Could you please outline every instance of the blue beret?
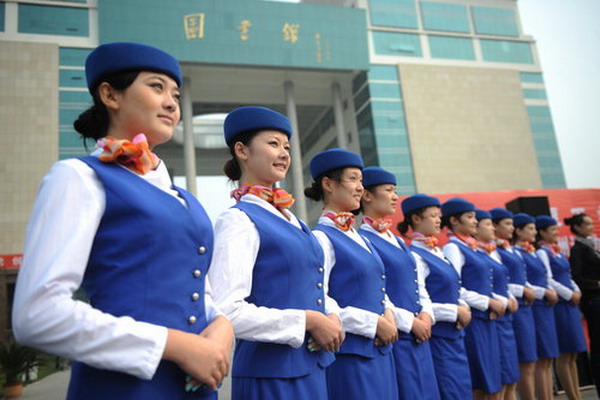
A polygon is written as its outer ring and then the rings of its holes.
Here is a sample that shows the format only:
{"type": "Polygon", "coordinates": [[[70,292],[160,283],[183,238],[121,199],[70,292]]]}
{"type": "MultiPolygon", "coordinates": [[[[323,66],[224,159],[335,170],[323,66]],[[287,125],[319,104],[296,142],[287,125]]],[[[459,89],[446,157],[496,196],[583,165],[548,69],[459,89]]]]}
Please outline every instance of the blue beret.
{"type": "Polygon", "coordinates": [[[505,209],[500,207],[497,207],[490,210],[489,211],[491,215],[493,220],[512,219],[513,217],[513,213],[505,209]]]}
{"type": "Polygon", "coordinates": [[[518,213],[513,216],[513,222],[515,227],[519,227],[519,228],[530,223],[535,223],[535,219],[531,216],[529,214],[523,213],[518,213]]]}
{"type": "Polygon", "coordinates": [[[367,167],[363,169],[363,183],[362,181],[364,187],[371,187],[384,184],[391,184],[396,185],[396,178],[394,174],[383,169],[384,168],[373,166],[375,167],[367,167]]]}
{"type": "Polygon", "coordinates": [[[403,200],[401,204],[402,211],[405,216],[410,213],[414,211],[422,209],[428,207],[434,207],[432,206],[440,207],[441,205],[440,201],[435,197],[429,196],[425,194],[415,194],[403,200]]]}
{"type": "Polygon", "coordinates": [[[243,132],[266,130],[275,130],[286,134],[290,138],[292,133],[292,129],[288,118],[280,113],[264,107],[250,106],[246,106],[234,110],[228,114],[224,122],[224,134],[226,143],[230,147],[235,143],[234,138],[243,132]]]}
{"type": "Polygon", "coordinates": [[[460,197],[456,197],[448,200],[442,204],[441,208],[443,216],[449,216],[457,214],[466,212],[475,211],[476,209],[474,204],[460,197]]]}
{"type": "Polygon", "coordinates": [[[551,226],[558,225],[557,221],[553,218],[549,216],[545,215],[543,215],[535,218],[535,220],[536,228],[540,229],[544,229],[551,226]]]}
{"type": "Polygon", "coordinates": [[[363,163],[362,159],[359,155],[343,149],[338,148],[334,148],[316,154],[310,161],[310,169],[311,175],[314,180],[317,180],[320,176],[329,171],[347,167],[355,167],[363,169],[363,163]]]}
{"type": "Polygon", "coordinates": [[[491,213],[485,210],[480,209],[476,209],[476,218],[479,222],[480,221],[484,219],[492,219],[492,217],[491,213]]]}
{"type": "Polygon", "coordinates": [[[102,79],[111,74],[119,72],[132,71],[154,71],[166,74],[175,80],[180,87],[182,83],[182,77],[180,67],[178,62],[174,57],[163,51],[154,47],[142,44],[129,42],[115,42],[101,45],[92,51],[87,57],[85,65],[86,79],[90,93],[100,84],[102,79]]]}

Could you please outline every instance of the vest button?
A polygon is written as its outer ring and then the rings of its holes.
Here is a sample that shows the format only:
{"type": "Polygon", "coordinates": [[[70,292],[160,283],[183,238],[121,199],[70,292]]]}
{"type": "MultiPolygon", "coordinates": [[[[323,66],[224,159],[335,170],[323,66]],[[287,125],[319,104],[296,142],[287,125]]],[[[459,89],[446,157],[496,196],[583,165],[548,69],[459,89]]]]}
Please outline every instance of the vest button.
{"type": "Polygon", "coordinates": [[[386,290],[385,287],[382,287],[381,290],[383,292],[387,291],[386,290]]]}
{"type": "Polygon", "coordinates": [[[195,278],[199,278],[201,275],[202,274],[200,270],[198,269],[197,269],[193,271],[193,275],[195,278]]]}
{"type": "Polygon", "coordinates": [[[385,300],[381,300],[381,304],[384,305],[386,304],[385,300]]]}
{"type": "Polygon", "coordinates": [[[193,301],[195,301],[199,300],[200,296],[199,293],[195,292],[194,292],[191,297],[193,301]]]}
{"type": "Polygon", "coordinates": [[[419,292],[418,288],[416,291],[415,289],[415,293],[418,294],[419,292]]]}
{"type": "Polygon", "coordinates": [[[417,269],[416,268],[412,271],[417,272],[417,269]]]}
{"type": "Polygon", "coordinates": [[[386,279],[386,275],[384,274],[382,274],[381,277],[382,280],[385,280],[386,279]]]}
{"type": "Polygon", "coordinates": [[[418,299],[416,302],[417,305],[420,305],[420,301],[418,299]]]}
{"type": "Polygon", "coordinates": [[[318,284],[317,282],[317,288],[321,289],[322,287],[323,289],[323,285],[320,281],[318,284]]]}
{"type": "Polygon", "coordinates": [[[204,246],[200,246],[198,249],[198,253],[200,254],[204,254],[206,251],[206,247],[204,246]]]}
{"type": "Polygon", "coordinates": [[[191,325],[195,323],[196,321],[196,317],[192,315],[193,316],[188,317],[188,323],[191,325]]]}
{"type": "Polygon", "coordinates": [[[324,272],[324,268],[322,267],[321,266],[318,270],[318,272],[322,274],[324,272]]]}
{"type": "Polygon", "coordinates": [[[418,283],[418,280],[416,279],[415,278],[414,283],[418,283]]]}
{"type": "Polygon", "coordinates": [[[319,298],[317,301],[318,306],[319,305],[322,305],[323,302],[322,299],[319,298]]]}

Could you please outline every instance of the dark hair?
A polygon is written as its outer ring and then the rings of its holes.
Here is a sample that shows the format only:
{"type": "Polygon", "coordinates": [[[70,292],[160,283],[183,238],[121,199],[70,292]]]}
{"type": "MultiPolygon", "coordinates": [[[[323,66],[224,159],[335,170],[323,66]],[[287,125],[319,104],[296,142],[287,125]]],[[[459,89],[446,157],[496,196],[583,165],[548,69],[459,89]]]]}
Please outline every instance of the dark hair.
{"type": "Polygon", "coordinates": [[[422,217],[423,213],[430,207],[436,207],[432,205],[420,208],[409,213],[404,216],[404,220],[397,224],[396,228],[402,236],[405,236],[408,231],[409,227],[414,229],[414,223],[411,217],[415,215],[422,217]]]}
{"type": "MultiPolygon", "coordinates": [[[[377,184],[376,185],[372,185],[368,187],[363,187],[365,191],[369,191],[370,193],[374,193],[376,188],[377,187],[381,185],[377,184]]],[[[362,197],[360,201],[360,206],[358,210],[357,209],[357,213],[364,213],[363,201],[362,197]]]]}
{"type": "MultiPolygon", "coordinates": [[[[84,141],[84,145],[87,147],[86,140],[89,139],[97,140],[106,136],[109,126],[109,115],[105,105],[101,102],[97,89],[97,85],[92,94],[93,101],[93,105],[81,114],[73,124],[74,129],[80,134],[84,141]]],[[[113,88],[118,91],[123,91],[131,85],[139,75],[140,71],[128,71],[112,74],[102,79],[101,82],[107,82],[113,88]]]]}
{"type": "Polygon", "coordinates": [[[232,181],[240,181],[242,173],[240,165],[235,154],[235,143],[240,142],[246,146],[249,146],[252,140],[259,132],[258,130],[252,130],[238,134],[233,141],[231,146],[229,148],[230,154],[232,158],[226,162],[223,168],[223,171],[228,178],[232,181]]]}
{"type": "Polygon", "coordinates": [[[461,217],[465,214],[472,211],[465,211],[463,212],[456,213],[448,216],[442,216],[441,221],[441,228],[446,227],[452,231],[452,227],[450,221],[451,218],[454,217],[460,221],[461,217]]]}
{"type": "Polygon", "coordinates": [[[578,235],[578,233],[575,228],[576,226],[580,226],[583,224],[584,218],[589,216],[585,213],[581,213],[573,215],[572,216],[568,218],[564,218],[564,223],[569,226],[572,233],[576,235],[578,235]]]}
{"type": "Polygon", "coordinates": [[[324,199],[324,193],[322,187],[322,181],[324,177],[334,180],[339,182],[344,171],[345,167],[328,171],[319,176],[316,180],[312,182],[311,186],[304,189],[304,195],[309,198],[315,201],[319,201],[324,199]]]}
{"type": "Polygon", "coordinates": [[[513,219],[509,217],[501,217],[499,218],[494,218],[496,219],[492,218],[492,220],[493,224],[499,224],[502,220],[507,219],[513,219]]]}

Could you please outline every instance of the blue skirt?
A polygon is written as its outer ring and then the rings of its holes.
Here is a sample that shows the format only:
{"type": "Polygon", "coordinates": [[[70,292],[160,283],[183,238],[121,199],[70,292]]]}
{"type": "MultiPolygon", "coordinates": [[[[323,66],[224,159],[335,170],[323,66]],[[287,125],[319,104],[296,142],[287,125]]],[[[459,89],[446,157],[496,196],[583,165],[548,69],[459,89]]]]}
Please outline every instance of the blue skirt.
{"type": "Polygon", "coordinates": [[[501,380],[502,384],[512,384],[518,382],[520,378],[518,361],[517,346],[512,323],[509,321],[503,321],[501,320],[496,322],[498,334],[500,350],[501,372],[501,380]]]}
{"type": "MultiPolygon", "coordinates": [[[[393,357],[391,352],[384,354],[377,354],[374,359],[352,354],[336,354],[336,361],[327,368],[326,375],[329,400],[354,400],[377,399],[398,399],[398,394],[393,357]]],[[[291,398],[284,395],[285,399],[291,398]]]]}
{"type": "Polygon", "coordinates": [[[532,308],[536,330],[537,352],[539,358],[556,358],[559,354],[557,333],[553,307],[547,305],[540,300],[536,300],[532,308]]]}
{"type": "MultiPolygon", "coordinates": [[[[451,339],[437,336],[433,336],[429,341],[440,395],[442,400],[459,400],[470,399],[472,395],[471,379],[466,351],[463,338],[451,339]]],[[[415,399],[419,399],[418,395],[415,399]]]]}
{"type": "Polygon", "coordinates": [[[584,335],[581,316],[579,308],[568,302],[562,301],[555,305],[554,310],[555,319],[560,353],[578,353],[587,351],[587,346],[584,335]]]}
{"type": "Polygon", "coordinates": [[[512,323],[517,346],[518,362],[523,363],[535,362],[538,358],[537,351],[536,332],[535,323],[533,315],[532,307],[521,304],[516,313],[513,314],[513,319],[512,323]]]}
{"type": "Polygon", "coordinates": [[[307,375],[295,378],[258,378],[236,377],[232,377],[232,389],[231,400],[253,400],[276,399],[305,400],[327,400],[327,390],[325,370],[318,366],[314,371],[307,375]]]}
{"type": "Polygon", "coordinates": [[[393,348],[393,353],[399,396],[399,400],[412,400],[416,399],[427,400],[440,400],[440,395],[437,385],[430,384],[436,381],[435,373],[429,341],[418,345],[411,335],[394,343],[393,348]]]}
{"type": "Polygon", "coordinates": [[[502,387],[501,379],[499,346],[496,322],[487,319],[473,318],[470,323],[465,329],[465,343],[472,381],[472,387],[477,390],[481,390],[489,394],[498,393],[502,387]]]}

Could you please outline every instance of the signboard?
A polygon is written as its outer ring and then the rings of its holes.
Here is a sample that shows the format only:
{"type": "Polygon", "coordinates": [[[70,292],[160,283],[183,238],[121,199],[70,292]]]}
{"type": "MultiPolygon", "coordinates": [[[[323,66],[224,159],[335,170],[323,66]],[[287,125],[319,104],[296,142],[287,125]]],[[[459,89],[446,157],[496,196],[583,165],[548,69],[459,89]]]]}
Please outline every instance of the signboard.
{"type": "Polygon", "coordinates": [[[12,254],[10,255],[0,255],[0,268],[3,269],[15,269],[20,267],[22,263],[23,255],[21,254],[12,254]]]}

